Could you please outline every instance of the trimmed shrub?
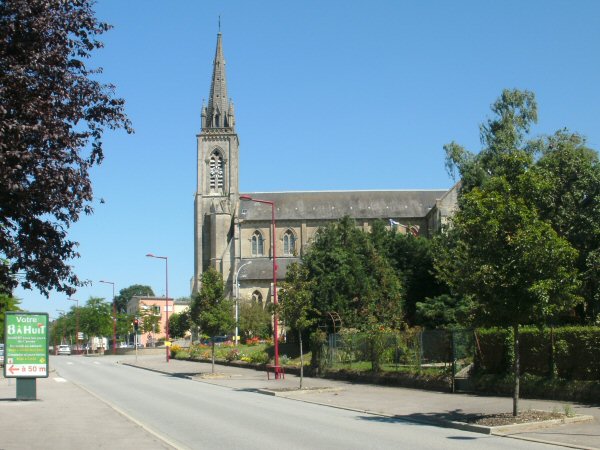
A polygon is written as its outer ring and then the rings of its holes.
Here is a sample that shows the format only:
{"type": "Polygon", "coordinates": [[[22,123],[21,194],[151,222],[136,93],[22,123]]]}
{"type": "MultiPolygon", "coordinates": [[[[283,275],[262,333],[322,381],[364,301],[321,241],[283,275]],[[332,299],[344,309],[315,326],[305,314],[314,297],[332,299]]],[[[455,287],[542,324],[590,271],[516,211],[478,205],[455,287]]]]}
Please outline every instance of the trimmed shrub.
{"type": "MultiPolygon", "coordinates": [[[[521,373],[551,378],[556,375],[560,378],[571,380],[600,380],[600,327],[592,327],[572,326],[551,329],[547,328],[523,327],[520,332],[521,336],[520,351],[521,355],[521,373]]],[[[493,328],[495,329],[479,329],[476,333],[478,343],[475,361],[476,372],[480,374],[492,374],[501,375],[510,373],[513,361],[513,342],[511,330],[493,328]]]]}

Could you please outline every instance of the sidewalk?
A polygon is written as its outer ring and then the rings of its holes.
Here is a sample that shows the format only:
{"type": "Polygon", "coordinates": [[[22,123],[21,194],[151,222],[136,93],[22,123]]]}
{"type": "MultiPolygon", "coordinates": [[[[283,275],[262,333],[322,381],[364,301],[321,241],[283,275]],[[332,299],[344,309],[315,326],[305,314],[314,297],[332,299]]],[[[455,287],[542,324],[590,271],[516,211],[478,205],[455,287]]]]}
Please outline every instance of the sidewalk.
{"type": "MultiPolygon", "coordinates": [[[[189,378],[198,381],[237,389],[252,390],[263,393],[285,397],[291,400],[304,401],[398,418],[441,425],[450,421],[458,421],[469,415],[503,413],[512,412],[512,398],[445,393],[394,387],[378,386],[317,378],[304,378],[303,386],[307,389],[299,392],[299,376],[286,374],[285,379],[267,380],[267,372],[231,366],[215,365],[215,375],[211,375],[211,365],[207,363],[173,360],[167,363],[164,357],[149,356],[138,359],[137,363],[131,360],[121,362],[136,367],[189,378]]],[[[590,449],[600,449],[600,405],[588,405],[556,401],[521,399],[520,409],[558,410],[562,412],[565,405],[572,407],[576,414],[594,416],[594,421],[557,425],[532,431],[514,431],[507,434],[511,437],[554,443],[573,448],[590,449]]]]}
{"type": "Polygon", "coordinates": [[[59,377],[51,370],[48,378],[38,378],[36,382],[37,388],[37,401],[15,401],[16,393],[16,379],[5,379],[0,371],[0,450],[43,449],[51,449],[72,450],[100,448],[137,448],[154,450],[171,448],[140,425],[127,418],[87,391],[59,377]]]}

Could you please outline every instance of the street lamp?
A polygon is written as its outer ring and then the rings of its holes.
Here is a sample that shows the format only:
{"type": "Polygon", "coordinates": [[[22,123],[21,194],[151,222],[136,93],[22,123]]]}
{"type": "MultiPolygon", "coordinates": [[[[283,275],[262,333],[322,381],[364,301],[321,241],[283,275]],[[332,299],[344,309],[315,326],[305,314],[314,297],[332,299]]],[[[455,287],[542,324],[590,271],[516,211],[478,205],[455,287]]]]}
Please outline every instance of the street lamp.
{"type": "Polygon", "coordinates": [[[168,292],[168,257],[164,256],[157,256],[151,253],[150,253],[145,256],[153,258],[162,259],[165,261],[165,296],[166,324],[165,328],[166,332],[165,334],[166,336],[165,340],[166,350],[166,362],[169,363],[170,359],[169,331],[169,310],[168,299],[169,301],[168,292]]]}
{"type": "Polygon", "coordinates": [[[235,330],[235,345],[238,345],[239,321],[239,284],[238,282],[239,278],[239,274],[242,268],[252,263],[252,261],[248,261],[240,266],[236,272],[234,277],[235,295],[235,325],[236,323],[235,330]]]}
{"type": "Polygon", "coordinates": [[[273,303],[275,307],[274,318],[274,351],[275,379],[280,379],[279,369],[280,371],[279,362],[278,335],[277,293],[277,269],[278,267],[276,261],[276,232],[275,209],[275,202],[267,200],[253,198],[248,195],[240,195],[240,200],[245,201],[249,201],[271,205],[272,213],[272,244],[273,266],[273,303]]]}
{"type": "Polygon", "coordinates": [[[113,351],[113,355],[117,354],[116,353],[116,319],[117,321],[116,315],[116,311],[115,290],[115,283],[110,281],[106,281],[100,280],[100,283],[108,284],[112,285],[113,303],[113,346],[112,344],[113,351]]]}
{"type": "Polygon", "coordinates": [[[80,349],[79,338],[79,308],[78,304],[79,300],[77,299],[71,298],[67,298],[67,300],[76,302],[76,348],[78,353],[80,349]]]}

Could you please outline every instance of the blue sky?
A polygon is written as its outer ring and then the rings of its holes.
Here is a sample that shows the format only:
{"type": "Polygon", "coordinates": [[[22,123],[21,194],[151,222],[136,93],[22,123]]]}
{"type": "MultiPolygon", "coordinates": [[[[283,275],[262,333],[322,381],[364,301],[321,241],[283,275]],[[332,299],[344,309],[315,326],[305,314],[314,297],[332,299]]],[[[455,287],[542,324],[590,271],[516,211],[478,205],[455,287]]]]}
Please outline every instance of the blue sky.
{"type": "MultiPolygon", "coordinates": [[[[531,134],[551,133],[564,127],[587,136],[590,147],[600,150],[600,2],[543,0],[515,1],[303,1],[299,2],[236,0],[222,1],[100,0],[96,6],[97,16],[116,27],[102,37],[106,47],[95,54],[89,65],[104,67],[103,79],[115,84],[117,95],[124,98],[136,133],[112,132],[105,135],[105,161],[92,172],[96,198],[94,215],[84,217],[71,228],[70,237],[80,243],[81,258],[72,262],[79,277],[93,283],[73,295],[83,304],[91,295],[112,299],[111,286],[97,282],[102,279],[115,282],[117,291],[133,284],[149,284],[157,295],[165,295],[164,261],[144,257],[149,252],[169,257],[169,297],[189,296],[193,264],[193,198],[196,187],[196,136],[199,132],[201,103],[208,94],[220,14],[229,91],[236,107],[236,128],[240,138],[240,190],[248,192],[320,190],[358,190],[447,188],[453,183],[445,171],[443,145],[454,140],[473,151],[479,151],[479,124],[490,118],[490,106],[505,88],[531,89],[537,96],[540,121],[531,134]]],[[[37,292],[19,289],[14,293],[22,299],[22,308],[54,315],[75,305],[62,294],[54,293],[47,299],[37,292]]]]}

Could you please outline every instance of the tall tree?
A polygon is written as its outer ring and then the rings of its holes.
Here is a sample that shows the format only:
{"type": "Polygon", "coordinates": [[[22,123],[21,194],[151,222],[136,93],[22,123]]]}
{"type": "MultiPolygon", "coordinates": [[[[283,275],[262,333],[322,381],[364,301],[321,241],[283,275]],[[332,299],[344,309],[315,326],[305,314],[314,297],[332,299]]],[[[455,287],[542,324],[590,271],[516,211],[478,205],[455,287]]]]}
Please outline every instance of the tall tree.
{"type": "Polygon", "coordinates": [[[361,328],[372,320],[392,328],[399,328],[403,323],[403,287],[398,275],[386,257],[378,251],[369,238],[368,234],[357,228],[353,220],[346,217],[336,223],[330,224],[318,230],[314,241],[306,252],[302,262],[307,271],[307,278],[314,281],[313,289],[314,309],[322,313],[335,312],[339,314],[345,326],[361,328]]]}
{"type": "Polygon", "coordinates": [[[579,253],[577,264],[581,286],[580,294],[586,300],[578,310],[581,321],[600,324],[600,164],[598,153],[585,145],[585,140],[579,135],[562,130],[551,136],[542,138],[537,142],[541,155],[532,170],[541,182],[542,188],[528,190],[540,212],[540,216],[549,222],[560,236],[565,238],[579,253]]]}
{"type": "Polygon", "coordinates": [[[47,296],[52,289],[71,295],[81,283],[67,261],[79,256],[76,249],[77,243],[68,239],[67,232],[71,224],[79,219],[81,213],[92,214],[93,192],[88,170],[103,160],[102,137],[106,129],[123,128],[131,133],[130,123],[124,112],[124,100],[114,97],[114,86],[101,83],[96,79],[101,70],[88,67],[87,63],[93,51],[103,47],[98,37],[111,28],[108,24],[97,21],[92,8],[93,0],[3,0],[0,4],[0,253],[9,261],[7,265],[0,265],[0,286],[9,291],[17,285],[15,273],[25,274],[21,285],[28,289],[34,286],[47,296]]]}
{"type": "Polygon", "coordinates": [[[295,263],[288,267],[286,280],[283,284],[280,295],[280,302],[278,305],[278,312],[285,323],[298,333],[298,337],[300,354],[300,375],[299,386],[301,390],[303,386],[304,362],[302,336],[302,332],[311,326],[316,322],[316,318],[318,311],[314,310],[312,294],[313,281],[309,280],[307,268],[295,263]]]}
{"type": "Polygon", "coordinates": [[[86,334],[89,338],[94,337],[103,337],[112,335],[112,326],[113,322],[112,315],[112,304],[107,302],[102,298],[91,297],[84,306],[80,308],[80,330],[86,334]]]}
{"type": "Polygon", "coordinates": [[[454,293],[466,297],[473,302],[473,317],[476,323],[509,327],[513,329],[515,351],[514,368],[513,414],[518,415],[520,369],[519,326],[526,324],[542,324],[560,312],[572,308],[581,299],[576,295],[579,285],[575,263],[578,253],[541,215],[530,193],[543,191],[545,181],[532,170],[536,144],[524,141],[530,126],[537,118],[537,110],[533,93],[514,91],[503,91],[501,98],[492,107],[497,116],[481,127],[481,139],[485,146],[479,154],[475,156],[459,149],[455,143],[447,147],[449,165],[458,167],[465,184],[459,199],[459,208],[436,254],[436,268],[441,279],[448,283],[454,293]]]}
{"type": "Polygon", "coordinates": [[[172,338],[183,338],[187,332],[191,330],[190,312],[188,308],[180,313],[174,313],[169,316],[169,333],[172,338]]]}
{"type": "Polygon", "coordinates": [[[135,296],[154,296],[154,292],[150,286],[144,285],[135,284],[120,290],[118,295],[115,296],[115,300],[117,311],[122,313],[126,313],[127,309],[127,305],[130,300],[135,296]]]}
{"type": "MultiPolygon", "coordinates": [[[[224,293],[224,286],[222,275],[213,268],[210,269],[202,274],[200,291],[193,297],[190,312],[192,321],[199,326],[202,332],[212,337],[228,333],[232,331],[235,325],[235,319],[233,313],[233,302],[225,298],[224,293]]],[[[215,340],[211,338],[211,351],[212,371],[214,374],[215,340]]]]}
{"type": "Polygon", "coordinates": [[[432,298],[449,293],[448,287],[435,276],[433,265],[433,257],[432,240],[422,237],[415,236],[411,233],[400,233],[395,228],[386,229],[384,221],[378,220],[373,223],[369,237],[379,254],[384,255],[396,272],[400,279],[404,288],[404,312],[407,323],[411,325],[424,325],[417,320],[416,309],[417,302],[425,302],[425,298],[432,298]]]}
{"type": "Polygon", "coordinates": [[[257,303],[243,302],[240,307],[239,322],[239,326],[240,332],[244,339],[255,337],[266,338],[273,335],[272,324],[272,315],[269,309],[264,307],[261,303],[257,303]]]}

